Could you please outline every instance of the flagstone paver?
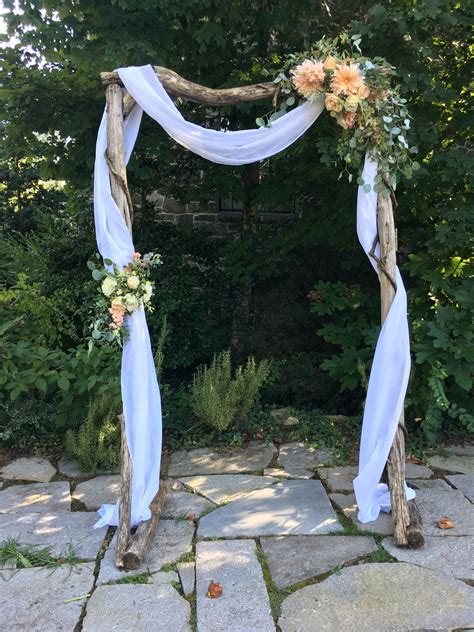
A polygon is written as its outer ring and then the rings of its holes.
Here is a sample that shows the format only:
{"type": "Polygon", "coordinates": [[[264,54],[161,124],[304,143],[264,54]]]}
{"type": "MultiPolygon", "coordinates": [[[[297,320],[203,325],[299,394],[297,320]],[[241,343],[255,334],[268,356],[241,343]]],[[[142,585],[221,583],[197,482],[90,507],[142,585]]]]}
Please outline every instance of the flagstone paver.
{"type": "Polygon", "coordinates": [[[353,493],[353,481],[358,472],[358,467],[349,466],[348,467],[320,468],[318,472],[322,480],[324,480],[327,484],[328,490],[332,492],[353,493]]]}
{"type": "Polygon", "coordinates": [[[271,614],[270,605],[261,567],[257,559],[255,542],[248,540],[201,542],[196,545],[196,578],[197,624],[198,632],[274,632],[275,627],[271,614]],[[222,596],[213,599],[206,597],[210,581],[219,583],[222,589],[222,596]]]}
{"type": "Polygon", "coordinates": [[[407,462],[409,463],[405,463],[405,477],[408,479],[429,479],[433,474],[432,470],[426,466],[421,464],[413,463],[407,462]]]}
{"type": "Polygon", "coordinates": [[[445,446],[444,449],[447,452],[458,455],[463,456],[469,456],[474,457],[474,445],[465,444],[467,445],[455,445],[445,446]]]}
{"type": "Polygon", "coordinates": [[[314,480],[288,480],[264,489],[253,491],[201,518],[198,528],[198,537],[234,537],[243,536],[254,537],[266,535],[313,534],[323,534],[342,529],[320,481],[314,480]]]}
{"type": "Polygon", "coordinates": [[[258,476],[247,474],[235,474],[231,475],[218,475],[186,477],[179,480],[189,487],[203,495],[214,503],[219,504],[227,502],[254,490],[267,487],[276,483],[275,479],[269,476],[258,476]]]}
{"type": "Polygon", "coordinates": [[[159,571],[163,565],[177,561],[182,555],[191,551],[194,532],[194,525],[187,520],[161,520],[156,531],[149,549],[139,569],[131,571],[121,571],[115,565],[116,535],[112,540],[101,563],[98,579],[99,584],[120,580],[124,577],[135,575],[145,572],[153,573],[159,571]]]}
{"type": "Polygon", "coordinates": [[[447,538],[440,538],[426,535],[424,547],[416,549],[397,547],[391,537],[384,539],[382,543],[385,549],[400,562],[406,562],[429,568],[455,578],[470,582],[474,581],[474,538],[466,536],[447,538]]]}
{"type": "Polygon", "coordinates": [[[469,500],[474,504],[474,474],[469,475],[468,474],[464,475],[449,475],[445,478],[457,489],[461,491],[464,495],[469,500]]]}
{"type": "Polygon", "coordinates": [[[382,511],[376,521],[366,523],[362,523],[357,519],[358,509],[354,494],[330,494],[329,497],[334,504],[341,509],[346,517],[350,518],[353,523],[360,529],[372,533],[382,535],[389,535],[393,534],[393,524],[391,515],[382,511]]]}
{"type": "Polygon", "coordinates": [[[474,475],[474,456],[468,456],[452,454],[446,455],[448,456],[438,455],[431,456],[429,460],[431,465],[450,472],[474,475]]]}
{"type": "Polygon", "coordinates": [[[333,575],[321,583],[308,586],[290,595],[283,603],[279,622],[282,632],[370,632],[391,632],[407,630],[443,630],[474,625],[474,591],[462,582],[438,575],[432,570],[402,563],[385,563],[360,565],[343,569],[340,575],[333,575]]]}
{"type": "Polygon", "coordinates": [[[93,526],[97,519],[95,515],[83,512],[62,512],[25,513],[24,512],[4,514],[0,514],[0,543],[10,538],[15,540],[22,546],[33,545],[43,548],[49,547],[52,555],[59,557],[68,552],[70,547],[73,551],[75,556],[84,560],[91,560],[95,559],[100,549],[106,533],[107,528],[93,529],[93,526]]]}
{"type": "Polygon", "coordinates": [[[474,506],[465,497],[461,491],[455,490],[446,491],[435,489],[423,489],[417,491],[416,501],[422,517],[424,532],[426,536],[443,536],[447,537],[467,535],[474,536],[474,506]],[[438,525],[439,520],[445,516],[449,517],[454,525],[453,529],[440,529],[438,525]]]}
{"type": "Polygon", "coordinates": [[[27,458],[20,458],[11,462],[0,471],[0,477],[6,480],[15,481],[27,481],[49,483],[56,474],[56,470],[47,459],[39,457],[29,457],[27,458]]]}
{"type": "Polygon", "coordinates": [[[93,476],[93,474],[84,471],[77,460],[64,458],[58,462],[58,469],[59,473],[70,478],[84,478],[93,476]]]}
{"type": "Polygon", "coordinates": [[[268,561],[271,576],[278,588],[283,589],[300,581],[316,577],[332,570],[336,567],[355,561],[361,557],[377,551],[377,545],[373,537],[359,536],[329,536],[281,536],[261,539],[261,544],[268,561]]]}
{"type": "Polygon", "coordinates": [[[168,476],[177,477],[212,474],[232,474],[256,471],[262,470],[267,467],[276,453],[276,447],[272,444],[267,445],[256,442],[251,442],[248,447],[241,450],[218,452],[206,448],[189,451],[176,452],[171,456],[168,476]]]}
{"type": "Polygon", "coordinates": [[[103,504],[114,504],[120,494],[120,475],[102,475],[81,483],[77,485],[72,495],[73,499],[81,501],[85,506],[87,510],[96,510],[103,504]]]}
{"type": "Polygon", "coordinates": [[[303,471],[301,473],[295,472],[287,472],[286,470],[278,468],[265,468],[263,471],[263,475],[281,479],[301,479],[305,480],[309,479],[313,477],[313,472],[303,471]]]}
{"type": "Polygon", "coordinates": [[[191,632],[190,620],[190,605],[171,585],[159,585],[122,584],[124,585],[99,586],[94,592],[88,604],[82,630],[86,632],[110,632],[120,630],[127,631],[136,630],[140,632],[191,632]]]}
{"type": "Polygon", "coordinates": [[[93,586],[94,578],[93,573],[94,563],[76,565],[72,569],[68,564],[55,569],[43,568],[33,568],[16,571],[9,576],[7,580],[1,582],[0,598],[1,602],[1,609],[0,630],[26,630],[30,632],[72,632],[79,621],[84,603],[93,586]]]}
{"type": "Polygon", "coordinates": [[[185,518],[189,516],[200,516],[205,510],[216,506],[212,502],[196,494],[185,491],[171,491],[168,495],[163,510],[163,517],[168,517],[185,518]]]}
{"type": "Polygon", "coordinates": [[[284,444],[280,446],[278,462],[287,472],[297,474],[301,476],[305,475],[309,478],[313,476],[315,468],[332,465],[334,460],[331,449],[325,448],[313,448],[301,442],[284,444]]]}
{"type": "Polygon", "coordinates": [[[36,483],[21,485],[13,485],[6,488],[0,492],[0,514],[17,512],[41,512],[70,511],[71,505],[70,484],[66,481],[60,481],[49,483],[36,483]]]}
{"type": "Polygon", "coordinates": [[[181,563],[177,565],[179,577],[183,591],[185,596],[188,596],[194,592],[195,586],[195,562],[188,562],[186,563],[181,563]]]}
{"type": "Polygon", "coordinates": [[[445,480],[441,479],[416,479],[414,480],[407,480],[408,486],[416,490],[420,489],[438,489],[446,491],[452,489],[445,480]]]}

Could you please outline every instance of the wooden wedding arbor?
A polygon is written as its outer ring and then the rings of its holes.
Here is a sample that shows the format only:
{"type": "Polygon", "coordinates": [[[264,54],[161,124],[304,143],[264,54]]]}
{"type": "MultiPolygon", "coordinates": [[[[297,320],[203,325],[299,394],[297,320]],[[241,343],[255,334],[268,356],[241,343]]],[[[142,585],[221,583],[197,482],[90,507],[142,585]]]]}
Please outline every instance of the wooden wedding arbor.
{"type": "MultiPolygon", "coordinates": [[[[136,103],[124,88],[117,72],[102,72],[101,81],[106,90],[107,114],[107,143],[106,160],[109,167],[112,195],[125,220],[128,229],[132,234],[133,208],[127,182],[123,124],[136,103]]],[[[150,506],[152,519],[140,523],[132,536],[131,531],[131,485],[132,467],[122,414],[121,419],[121,490],[116,559],[118,568],[137,569],[145,555],[159,520],[167,493],[166,480],[160,480],[160,488],[150,506]]],[[[421,518],[415,501],[407,501],[405,494],[405,447],[406,429],[402,410],[397,430],[384,474],[390,489],[395,544],[414,548],[423,546],[424,540],[421,518]]],[[[186,80],[170,69],[157,66],[153,69],[170,97],[179,97],[193,102],[215,106],[270,99],[276,102],[277,90],[273,82],[262,83],[229,89],[211,89],[186,80]]],[[[376,260],[379,271],[381,298],[381,323],[385,321],[396,291],[395,275],[397,243],[393,209],[395,202],[394,196],[385,199],[379,192],[377,203],[377,215],[378,235],[369,254],[376,260]],[[380,247],[380,258],[375,256],[377,242],[380,247]]]]}

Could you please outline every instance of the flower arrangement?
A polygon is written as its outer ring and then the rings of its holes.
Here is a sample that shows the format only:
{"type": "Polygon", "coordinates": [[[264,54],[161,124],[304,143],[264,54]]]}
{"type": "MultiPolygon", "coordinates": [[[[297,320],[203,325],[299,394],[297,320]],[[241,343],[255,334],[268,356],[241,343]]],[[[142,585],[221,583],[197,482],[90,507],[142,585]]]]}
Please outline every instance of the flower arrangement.
{"type": "Polygon", "coordinates": [[[149,280],[150,269],[162,263],[161,256],[155,253],[148,253],[143,256],[136,251],[132,256],[131,261],[120,270],[110,259],[104,259],[103,266],[93,261],[88,261],[87,266],[91,270],[93,279],[100,282],[99,297],[96,302],[96,317],[91,327],[91,345],[96,342],[109,343],[117,342],[121,347],[126,334],[125,320],[126,316],[141,308],[145,308],[150,312],[154,311],[150,302],[153,292],[153,282],[149,280]]]}
{"type": "MultiPolygon", "coordinates": [[[[309,51],[288,57],[285,64],[274,79],[277,89],[275,102],[276,108],[272,112],[256,121],[258,126],[268,126],[286,112],[288,108],[305,100],[312,102],[321,100],[329,114],[342,129],[340,139],[330,147],[319,144],[326,162],[335,162],[343,165],[340,178],[345,171],[352,182],[354,168],[358,173],[357,182],[369,193],[371,186],[363,182],[361,175],[364,155],[367,153],[378,162],[378,172],[375,178],[374,190],[387,197],[395,188],[400,175],[410,178],[420,165],[412,159],[418,148],[409,146],[407,138],[410,121],[405,99],[400,96],[400,86],[394,83],[395,69],[383,58],[368,59],[362,55],[359,47],[360,35],[344,36],[332,40],[324,38],[312,46],[309,51]]],[[[263,74],[271,74],[265,70],[263,74]]]]}

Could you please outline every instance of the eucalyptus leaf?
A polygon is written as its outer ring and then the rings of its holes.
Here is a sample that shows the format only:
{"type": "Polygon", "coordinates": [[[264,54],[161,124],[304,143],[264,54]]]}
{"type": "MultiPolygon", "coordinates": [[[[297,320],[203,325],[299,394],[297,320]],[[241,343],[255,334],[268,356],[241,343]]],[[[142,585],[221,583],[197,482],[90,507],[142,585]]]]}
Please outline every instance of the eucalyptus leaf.
{"type": "Polygon", "coordinates": [[[94,280],[99,281],[103,278],[104,274],[101,270],[97,269],[94,269],[92,272],[92,276],[94,280]]]}

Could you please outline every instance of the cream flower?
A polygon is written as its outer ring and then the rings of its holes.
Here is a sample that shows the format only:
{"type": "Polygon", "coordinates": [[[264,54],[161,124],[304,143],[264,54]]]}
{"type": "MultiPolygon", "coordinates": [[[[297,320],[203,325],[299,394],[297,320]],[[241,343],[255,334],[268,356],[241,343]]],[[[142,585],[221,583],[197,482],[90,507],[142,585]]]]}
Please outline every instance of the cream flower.
{"type": "Polygon", "coordinates": [[[364,83],[364,85],[360,87],[357,91],[357,96],[361,98],[361,99],[365,99],[369,97],[370,93],[370,88],[366,85],[364,83]]]}
{"type": "Polygon", "coordinates": [[[333,91],[336,95],[347,94],[345,95],[353,94],[357,94],[357,91],[364,86],[363,78],[356,64],[339,64],[334,71],[331,81],[331,86],[333,91]]]}
{"type": "Polygon", "coordinates": [[[134,275],[131,275],[127,280],[127,284],[128,288],[132,290],[136,290],[140,284],[140,280],[138,276],[134,275]]]}
{"type": "Polygon", "coordinates": [[[322,90],[325,77],[323,63],[310,60],[306,60],[301,64],[299,65],[290,72],[293,76],[292,80],[296,89],[303,97],[307,98],[316,93],[322,90]]]}
{"type": "Polygon", "coordinates": [[[343,109],[343,104],[342,100],[335,95],[331,93],[327,93],[325,99],[325,105],[326,109],[330,112],[339,112],[343,109]]]}
{"type": "Polygon", "coordinates": [[[117,286],[117,283],[115,279],[109,276],[107,276],[102,282],[101,287],[102,293],[107,297],[111,296],[111,295],[117,286]]]}
{"type": "Polygon", "coordinates": [[[131,294],[126,294],[124,298],[125,298],[125,302],[127,311],[130,313],[137,310],[138,309],[140,305],[139,301],[135,295],[131,294]]]}
{"type": "Polygon", "coordinates": [[[346,98],[344,105],[344,109],[348,112],[352,112],[352,113],[356,112],[361,102],[360,98],[354,95],[351,95],[346,98]]]}
{"type": "Polygon", "coordinates": [[[328,56],[323,63],[323,66],[325,70],[333,70],[336,68],[337,64],[338,63],[336,58],[332,56],[328,56]]]}
{"type": "Polygon", "coordinates": [[[153,292],[153,288],[152,284],[149,281],[145,282],[144,287],[143,301],[146,303],[150,301],[153,292]]]}

